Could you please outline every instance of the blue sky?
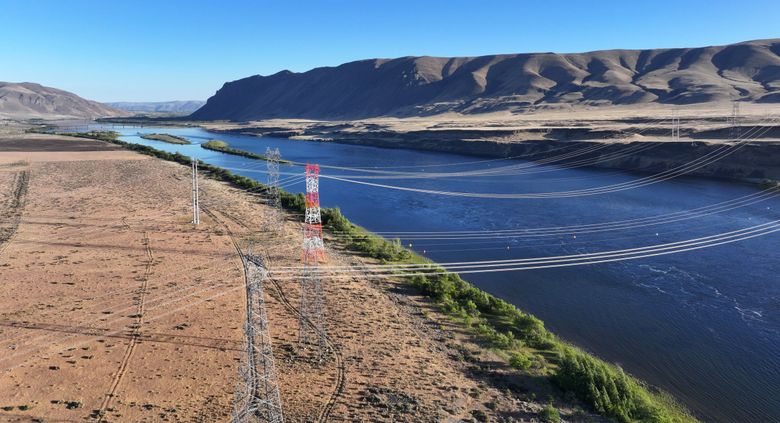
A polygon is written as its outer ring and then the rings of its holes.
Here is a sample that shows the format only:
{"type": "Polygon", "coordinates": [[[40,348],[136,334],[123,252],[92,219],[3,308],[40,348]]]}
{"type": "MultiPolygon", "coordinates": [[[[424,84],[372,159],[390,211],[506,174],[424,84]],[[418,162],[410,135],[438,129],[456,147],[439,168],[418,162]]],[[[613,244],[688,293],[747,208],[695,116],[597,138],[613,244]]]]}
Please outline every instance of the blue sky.
{"type": "Polygon", "coordinates": [[[389,2],[324,0],[316,1],[176,1],[0,0],[0,81],[29,81],[72,91],[84,97],[101,101],[150,101],[207,99],[225,82],[256,74],[271,74],[283,69],[299,71],[365,58],[416,55],[455,56],[547,51],[574,52],[613,48],[685,47],[724,44],[752,39],[780,37],[780,1],[683,1],[531,1],[394,0],[389,2]]]}

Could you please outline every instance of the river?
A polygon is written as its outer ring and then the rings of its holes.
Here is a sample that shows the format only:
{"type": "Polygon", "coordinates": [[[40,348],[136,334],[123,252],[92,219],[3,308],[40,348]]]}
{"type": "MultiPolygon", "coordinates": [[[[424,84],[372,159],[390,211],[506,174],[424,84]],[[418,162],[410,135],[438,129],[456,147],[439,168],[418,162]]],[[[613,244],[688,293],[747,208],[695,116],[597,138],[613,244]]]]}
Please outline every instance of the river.
{"type": "MultiPolygon", "coordinates": [[[[467,280],[541,318],[553,332],[674,395],[706,422],[780,422],[780,232],[744,241],[704,249],[644,259],[565,268],[463,275],[467,280]]],[[[328,176],[383,176],[378,174],[323,168],[320,195],[323,207],[339,207],[349,219],[373,231],[477,231],[569,226],[669,215],[758,193],[756,186],[697,178],[681,177],[639,188],[590,196],[544,199],[507,199],[455,197],[361,185],[324,178],[328,176]]],[[[331,166],[420,173],[506,169],[489,176],[472,173],[444,178],[362,179],[368,182],[434,190],[488,193],[521,193],[573,190],[628,182],[644,176],[621,171],[544,166],[505,169],[507,165],[528,166],[522,160],[489,160],[451,154],[211,133],[197,128],[116,127],[124,140],[188,155],[265,182],[265,163],[199,148],[199,143],[215,138],[228,142],[232,147],[263,154],[267,146],[279,147],[283,159],[331,166]],[[136,133],[166,132],[188,138],[194,145],[176,145],[141,139],[136,133]]],[[[574,231],[562,234],[529,238],[485,237],[474,239],[402,239],[404,244],[436,261],[451,262],[549,256],[623,249],[678,241],[740,229],[780,218],[780,198],[770,198],[695,218],[601,232],[574,231]]],[[[302,192],[301,167],[282,166],[282,182],[289,191],[302,192]]]]}

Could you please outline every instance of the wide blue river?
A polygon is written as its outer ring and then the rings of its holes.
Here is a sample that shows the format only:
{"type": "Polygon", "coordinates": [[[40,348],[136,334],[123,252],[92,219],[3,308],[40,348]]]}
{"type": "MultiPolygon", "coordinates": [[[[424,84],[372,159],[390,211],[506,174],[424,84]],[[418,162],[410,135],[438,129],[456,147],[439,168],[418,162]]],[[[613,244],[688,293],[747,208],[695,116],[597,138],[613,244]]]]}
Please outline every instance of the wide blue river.
{"type": "MultiPolygon", "coordinates": [[[[376,232],[438,232],[437,236],[401,235],[402,243],[439,262],[454,262],[551,256],[633,248],[715,235],[780,219],[780,198],[763,196],[755,186],[696,178],[680,177],[642,187],[591,196],[538,199],[470,198],[363,185],[326,178],[332,176],[381,184],[451,192],[498,193],[536,193],[597,187],[632,181],[647,176],[611,170],[533,166],[521,160],[489,160],[459,155],[212,133],[194,128],[117,127],[122,139],[188,155],[265,182],[265,163],[202,149],[198,143],[217,138],[237,148],[264,154],[267,146],[279,147],[283,159],[376,171],[371,172],[323,167],[320,194],[323,207],[338,206],[350,220],[376,232]],[[452,231],[510,230],[582,225],[663,216],[675,217],[659,224],[630,224],[608,231],[565,230],[553,235],[512,237],[491,235],[463,238],[452,231]],[[193,145],[175,145],[140,139],[136,133],[165,132],[187,137],[193,145]],[[741,198],[735,207],[722,205],[741,198]]],[[[540,317],[557,334],[676,396],[706,422],[780,422],[780,232],[747,240],[663,256],[581,266],[507,272],[464,274],[466,280],[540,317]]],[[[281,166],[282,185],[289,191],[303,192],[302,167],[281,166]]]]}

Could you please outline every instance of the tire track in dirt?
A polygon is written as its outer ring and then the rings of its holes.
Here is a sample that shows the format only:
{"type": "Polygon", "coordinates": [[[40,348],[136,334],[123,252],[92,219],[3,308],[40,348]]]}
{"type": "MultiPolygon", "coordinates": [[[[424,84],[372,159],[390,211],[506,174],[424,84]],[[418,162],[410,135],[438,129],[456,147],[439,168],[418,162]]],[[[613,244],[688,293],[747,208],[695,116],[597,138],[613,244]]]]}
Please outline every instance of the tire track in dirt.
{"type": "MultiPolygon", "coordinates": [[[[220,219],[206,206],[199,207],[213,220],[219,225],[222,226],[228,236],[236,251],[242,264],[236,266],[241,270],[242,274],[244,272],[243,261],[243,253],[233,233],[227,225],[220,219]]],[[[243,228],[248,229],[246,225],[232,217],[228,216],[232,221],[243,228]]]]}
{"type": "MultiPolygon", "coordinates": [[[[335,386],[327,401],[323,406],[316,421],[320,423],[327,422],[338,400],[344,392],[346,381],[346,372],[343,358],[340,352],[336,347],[331,338],[324,334],[324,338],[326,342],[326,346],[332,354],[334,359],[337,372],[335,386]]],[[[286,309],[297,318],[301,318],[301,313],[289,300],[284,293],[279,283],[271,277],[270,272],[268,279],[272,284],[275,292],[286,309]]],[[[202,206],[202,210],[217,223],[224,228],[240,257],[243,257],[243,253],[236,239],[234,234],[227,225],[206,207],[202,206]]],[[[242,228],[248,229],[248,227],[239,220],[232,216],[227,215],[228,218],[242,228]]],[[[265,254],[268,258],[267,250],[265,254]]],[[[271,263],[267,259],[266,262],[271,263]]]]}
{"type": "MultiPolygon", "coordinates": [[[[328,400],[323,407],[318,417],[317,422],[327,422],[337,401],[343,393],[346,385],[345,367],[343,357],[332,340],[327,334],[323,334],[326,342],[326,346],[332,354],[334,359],[337,372],[335,387],[328,400]]],[[[293,314],[296,318],[301,318],[301,313],[289,300],[284,293],[279,283],[269,274],[268,279],[272,284],[279,299],[288,311],[293,314]]],[[[307,322],[317,331],[322,334],[323,333],[310,322],[307,322]]]]}
{"type": "MultiPolygon", "coordinates": [[[[326,342],[326,346],[333,355],[337,371],[335,387],[328,400],[323,407],[318,417],[317,422],[327,422],[337,401],[343,393],[346,384],[345,367],[342,355],[328,335],[324,333],[324,338],[326,342]]],[[[289,300],[285,295],[279,283],[269,275],[268,279],[273,285],[275,291],[282,304],[297,318],[301,318],[301,313],[289,300]]],[[[316,327],[314,329],[321,333],[316,327]]],[[[311,322],[308,323],[313,326],[311,322]]]]}
{"type": "Polygon", "coordinates": [[[1,256],[7,246],[11,244],[17,233],[18,226],[21,219],[22,213],[26,199],[26,195],[28,190],[30,173],[26,170],[19,172],[15,175],[11,199],[5,207],[0,216],[4,218],[8,218],[9,223],[7,227],[0,227],[0,254],[1,256]]]}
{"type": "MultiPolygon", "coordinates": [[[[236,264],[246,279],[245,269],[243,265],[243,253],[238,243],[229,227],[210,210],[208,206],[204,205],[200,205],[200,209],[218,225],[224,229],[228,236],[241,261],[241,265],[236,264]]],[[[207,408],[202,408],[200,414],[194,418],[193,422],[200,423],[205,423],[210,421],[208,416],[206,414],[207,408]]],[[[228,216],[233,222],[244,228],[249,229],[243,223],[238,221],[234,217],[228,216]]]]}
{"type": "MultiPolygon", "coordinates": [[[[104,422],[107,411],[111,404],[118,388],[127,370],[135,349],[139,341],[141,327],[143,323],[143,317],[149,278],[154,260],[154,256],[152,250],[148,232],[144,231],[142,243],[145,247],[147,259],[140,289],[136,298],[137,309],[134,315],[135,321],[131,327],[129,342],[121,361],[117,372],[112,381],[110,391],[105,397],[99,409],[92,416],[98,418],[98,422],[104,422]]],[[[124,224],[129,227],[124,220],[124,224]]]]}

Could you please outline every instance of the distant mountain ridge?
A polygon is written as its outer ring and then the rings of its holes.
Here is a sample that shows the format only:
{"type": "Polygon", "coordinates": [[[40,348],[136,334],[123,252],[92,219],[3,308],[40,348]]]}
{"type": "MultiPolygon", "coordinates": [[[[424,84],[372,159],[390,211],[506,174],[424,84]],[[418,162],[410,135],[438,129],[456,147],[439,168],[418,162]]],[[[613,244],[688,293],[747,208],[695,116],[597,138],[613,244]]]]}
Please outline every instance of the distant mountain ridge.
{"type": "Polygon", "coordinates": [[[127,114],[98,102],[84,99],[70,92],[27,82],[21,83],[0,82],[0,116],[17,119],[42,118],[50,119],[69,118],[90,118],[119,116],[127,114]]]}
{"type": "Polygon", "coordinates": [[[628,105],[651,103],[686,104],[737,100],[780,103],[780,38],[709,47],[637,50],[610,50],[571,54],[541,53],[494,55],[475,57],[405,57],[394,59],[374,59],[352,62],[333,67],[316,68],[302,73],[284,71],[268,76],[254,76],[227,83],[199,109],[190,116],[195,119],[211,120],[218,119],[246,120],[268,118],[362,118],[386,115],[404,116],[425,115],[454,111],[466,114],[533,107],[628,105]]]}
{"type": "Polygon", "coordinates": [[[143,112],[166,113],[191,113],[203,106],[206,101],[198,100],[192,100],[190,101],[176,101],[154,102],[111,102],[103,103],[113,108],[130,112],[143,112]]]}

